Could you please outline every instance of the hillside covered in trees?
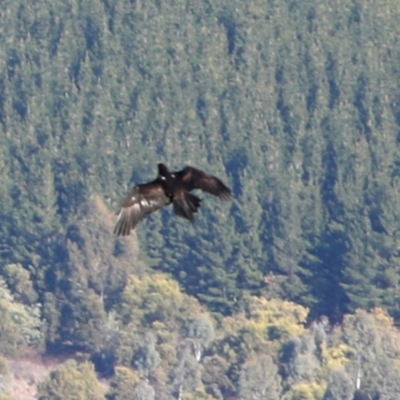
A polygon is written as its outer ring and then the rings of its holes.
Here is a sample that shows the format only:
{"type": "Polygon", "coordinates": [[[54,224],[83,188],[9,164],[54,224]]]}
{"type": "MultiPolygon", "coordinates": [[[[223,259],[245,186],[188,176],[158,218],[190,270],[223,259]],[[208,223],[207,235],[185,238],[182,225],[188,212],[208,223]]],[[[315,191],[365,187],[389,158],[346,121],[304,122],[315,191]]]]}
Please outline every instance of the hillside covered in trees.
{"type": "Polygon", "coordinates": [[[8,399],[9,360],[33,348],[42,355],[72,355],[70,359],[37,385],[38,399],[83,398],[117,400],[265,399],[306,400],[398,399],[400,388],[400,291],[400,2],[393,0],[249,0],[178,0],[174,1],[108,0],[6,0],[0,3],[0,311],[0,399],[8,399]],[[155,178],[157,162],[164,162],[175,170],[189,164],[216,174],[233,188],[234,200],[226,206],[209,195],[192,225],[164,210],[148,217],[129,238],[117,239],[112,233],[118,201],[133,184],[155,178]]]}

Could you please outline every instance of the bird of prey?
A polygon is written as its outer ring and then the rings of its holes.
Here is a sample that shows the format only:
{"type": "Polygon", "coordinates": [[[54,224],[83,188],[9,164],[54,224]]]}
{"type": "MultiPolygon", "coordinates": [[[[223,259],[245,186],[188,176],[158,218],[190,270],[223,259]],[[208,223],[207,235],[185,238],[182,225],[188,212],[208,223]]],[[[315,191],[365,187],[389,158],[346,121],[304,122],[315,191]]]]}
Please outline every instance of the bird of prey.
{"type": "Polygon", "coordinates": [[[231,190],[218,178],[198,169],[188,166],[179,171],[170,172],[164,164],[158,163],[158,175],[156,179],[150,182],[137,185],[131,190],[121,202],[114,231],[117,236],[121,235],[125,236],[130,234],[131,230],[142,220],[151,213],[159,209],[172,203],[174,210],[177,215],[194,223],[194,215],[200,207],[201,199],[190,192],[196,189],[199,189],[216,196],[223,200],[229,200],[232,196],[231,190]]]}

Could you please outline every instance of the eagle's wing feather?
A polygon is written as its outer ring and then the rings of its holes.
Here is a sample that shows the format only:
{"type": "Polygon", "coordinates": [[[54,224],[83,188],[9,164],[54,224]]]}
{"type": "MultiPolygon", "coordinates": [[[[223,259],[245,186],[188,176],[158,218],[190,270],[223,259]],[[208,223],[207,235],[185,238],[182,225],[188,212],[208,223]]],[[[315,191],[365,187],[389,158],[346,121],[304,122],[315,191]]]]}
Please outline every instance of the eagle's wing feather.
{"type": "Polygon", "coordinates": [[[131,191],[121,202],[114,231],[117,236],[122,235],[129,235],[130,231],[135,228],[135,226],[149,214],[161,208],[170,202],[170,199],[166,196],[162,186],[159,181],[156,180],[152,182],[135,186],[131,191]]]}
{"type": "Polygon", "coordinates": [[[232,197],[232,193],[230,189],[218,178],[203,171],[189,166],[187,166],[182,170],[173,173],[187,191],[191,191],[195,189],[199,189],[216,196],[223,200],[228,200],[232,197]]]}

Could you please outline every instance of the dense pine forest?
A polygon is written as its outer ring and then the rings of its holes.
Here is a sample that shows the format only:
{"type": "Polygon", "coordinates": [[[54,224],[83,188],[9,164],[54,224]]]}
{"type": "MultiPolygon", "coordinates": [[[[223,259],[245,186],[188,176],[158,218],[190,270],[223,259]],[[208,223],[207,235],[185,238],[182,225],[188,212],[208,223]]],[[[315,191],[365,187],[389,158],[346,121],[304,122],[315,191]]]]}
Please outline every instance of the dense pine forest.
{"type": "Polygon", "coordinates": [[[34,383],[37,399],[178,400],[398,400],[400,389],[400,164],[400,3],[395,0],[172,0],[5,0],[0,3],[0,400],[13,400],[11,362],[29,352],[65,359],[43,381],[34,383]],[[233,189],[234,201],[224,204],[206,194],[195,224],[174,216],[171,208],[150,215],[128,238],[116,238],[112,233],[119,200],[132,185],[155,178],[159,161],[175,170],[190,164],[217,175],[233,189]]]}

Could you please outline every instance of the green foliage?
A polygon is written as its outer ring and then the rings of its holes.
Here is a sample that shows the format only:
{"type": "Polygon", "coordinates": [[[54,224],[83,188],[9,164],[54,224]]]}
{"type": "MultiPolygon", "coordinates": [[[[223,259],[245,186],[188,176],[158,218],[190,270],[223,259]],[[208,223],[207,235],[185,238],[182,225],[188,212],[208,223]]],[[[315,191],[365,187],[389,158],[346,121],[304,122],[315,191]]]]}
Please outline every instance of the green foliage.
{"type": "Polygon", "coordinates": [[[194,350],[195,356],[197,361],[201,360],[203,351],[212,343],[215,338],[215,332],[212,321],[210,319],[207,315],[192,318],[187,322],[185,327],[187,340],[192,346],[194,350]]]}
{"type": "Polygon", "coordinates": [[[13,295],[16,300],[25,304],[30,305],[34,303],[38,300],[38,296],[33,287],[33,284],[30,275],[30,273],[19,264],[11,264],[6,266],[3,270],[3,275],[5,280],[13,295]]]}
{"type": "MultiPolygon", "coordinates": [[[[0,79],[0,169],[3,179],[0,188],[0,248],[3,266],[19,263],[30,272],[34,290],[43,301],[45,292],[56,292],[52,282],[68,262],[84,266],[89,285],[97,293],[103,294],[107,311],[113,306],[131,269],[127,265],[119,269],[109,250],[125,246],[105,235],[95,236],[101,219],[111,221],[109,212],[96,195],[114,206],[129,184],[153,178],[157,161],[163,159],[174,168],[190,163],[214,172],[232,185],[236,200],[228,206],[208,196],[193,227],[163,211],[145,220],[138,231],[142,251],[156,270],[171,273],[188,294],[195,296],[219,317],[238,311],[245,296],[262,294],[296,302],[311,309],[311,316],[327,315],[333,321],[340,321],[344,313],[363,307],[385,306],[395,315],[397,302],[396,287],[399,275],[396,264],[398,242],[397,225],[400,207],[396,189],[398,181],[397,149],[399,84],[396,73],[398,52],[395,45],[398,40],[395,2],[353,4],[350,0],[340,0],[334,10],[324,3],[294,1],[277,8],[274,2],[225,2],[170,4],[90,1],[86,4],[56,2],[51,4],[42,0],[29,7],[20,1],[1,5],[8,16],[0,35],[19,39],[5,42],[1,50],[0,79]],[[275,276],[275,283],[265,288],[264,276],[275,276]],[[99,258],[109,265],[101,268],[99,258]]],[[[102,226],[109,233],[111,222],[102,226]]]]}
{"type": "Polygon", "coordinates": [[[152,386],[147,383],[146,381],[141,381],[135,388],[133,394],[133,400],[155,400],[155,391],[152,386]]]}
{"type": "Polygon", "coordinates": [[[110,240],[110,232],[113,228],[114,222],[106,206],[99,196],[94,196],[80,208],[79,221],[68,226],[67,243],[68,258],[72,268],[78,270],[86,284],[96,292],[105,302],[105,307],[109,308],[119,300],[119,294],[124,288],[129,275],[133,273],[142,274],[146,268],[138,258],[138,244],[133,240],[128,240],[126,244],[118,240],[110,240]]]}
{"type": "Polygon", "coordinates": [[[230,378],[229,375],[230,362],[217,354],[216,355],[210,356],[205,357],[203,361],[204,370],[202,374],[202,380],[205,385],[210,388],[217,388],[219,393],[231,393],[235,391],[235,385],[230,378]]]}
{"type": "Polygon", "coordinates": [[[8,356],[17,354],[16,353],[25,346],[36,346],[40,348],[43,342],[42,322],[39,304],[28,306],[18,302],[14,299],[3,279],[0,278],[0,306],[2,318],[2,323],[0,328],[1,354],[8,356]]]}
{"type": "Polygon", "coordinates": [[[97,400],[104,399],[103,389],[101,387],[98,381],[92,364],[87,362],[78,365],[74,360],[69,360],[52,373],[42,382],[38,386],[38,399],[43,400],[48,400],[89,399],[97,400]]]}
{"type": "Polygon", "coordinates": [[[177,392],[181,392],[189,394],[198,393],[201,398],[205,396],[203,383],[201,377],[203,369],[199,362],[195,352],[193,352],[191,346],[186,346],[181,343],[177,356],[177,362],[173,367],[171,374],[171,386],[175,388],[177,392]]]}
{"type": "Polygon", "coordinates": [[[144,334],[138,347],[132,358],[132,364],[137,370],[141,371],[144,377],[147,377],[150,372],[158,367],[161,362],[161,358],[158,352],[155,347],[156,345],[156,339],[152,333],[148,332],[149,333],[144,334]]]}
{"type": "Polygon", "coordinates": [[[112,229],[113,222],[103,202],[97,197],[92,197],[89,203],[85,203],[81,208],[78,221],[68,226],[67,240],[57,245],[66,259],[46,268],[44,284],[46,291],[44,296],[44,308],[43,313],[46,318],[47,326],[47,339],[49,345],[68,343],[88,350],[97,352],[99,357],[104,352],[109,352],[115,345],[110,343],[114,341],[118,329],[118,325],[112,326],[110,316],[114,315],[110,310],[120,299],[121,293],[124,289],[129,275],[134,272],[142,274],[145,269],[143,264],[138,258],[138,250],[135,241],[131,239],[124,243],[116,239],[110,240],[109,233],[112,229]]]}
{"type": "Polygon", "coordinates": [[[254,396],[265,388],[260,365],[268,365],[281,386],[270,390],[271,397],[316,399],[350,396],[349,381],[361,371],[361,392],[369,396],[394,398],[399,392],[399,342],[392,320],[376,306],[386,310],[398,323],[399,313],[399,143],[400,107],[398,2],[338,0],[334,7],[328,1],[197,1],[177,2],[110,0],[3,1],[0,5],[2,45],[0,49],[0,261],[1,352],[12,356],[28,345],[46,344],[49,351],[80,349],[93,359],[98,369],[111,376],[118,365],[131,366],[151,383],[120,384],[120,392],[139,398],[160,398],[181,392],[182,398],[246,397],[254,384],[254,396]],[[115,204],[132,184],[152,179],[161,159],[175,169],[190,163],[218,175],[233,188],[234,200],[226,205],[206,194],[194,226],[164,210],[148,217],[129,238],[112,238],[115,204]],[[328,323],[314,322],[325,316],[338,326],[331,334],[328,323]],[[152,275],[142,260],[152,266],[152,275]]]}
{"type": "Polygon", "coordinates": [[[354,392],[354,384],[351,378],[345,371],[341,370],[336,370],[331,374],[329,385],[324,397],[323,400],[336,400],[334,399],[352,400],[354,392]]]}
{"type": "Polygon", "coordinates": [[[239,381],[239,398],[243,400],[256,400],[262,398],[266,400],[276,400],[281,398],[281,392],[280,377],[278,373],[278,367],[269,356],[261,356],[249,361],[242,366],[239,381]]]}
{"type": "Polygon", "coordinates": [[[353,348],[353,353],[352,362],[347,365],[346,369],[352,376],[356,376],[360,375],[362,388],[365,391],[377,396],[383,395],[395,397],[395,393],[398,392],[400,383],[400,339],[396,328],[394,327],[392,318],[390,318],[385,310],[378,308],[369,313],[362,310],[357,310],[355,314],[346,316],[340,333],[338,332],[344,342],[353,348]]]}
{"type": "Polygon", "coordinates": [[[2,345],[2,354],[8,356],[15,355],[18,349],[22,346],[23,342],[18,330],[18,327],[13,320],[9,311],[6,304],[4,304],[4,301],[0,301],[0,309],[3,315],[1,328],[0,331],[0,338],[2,345]]]}

